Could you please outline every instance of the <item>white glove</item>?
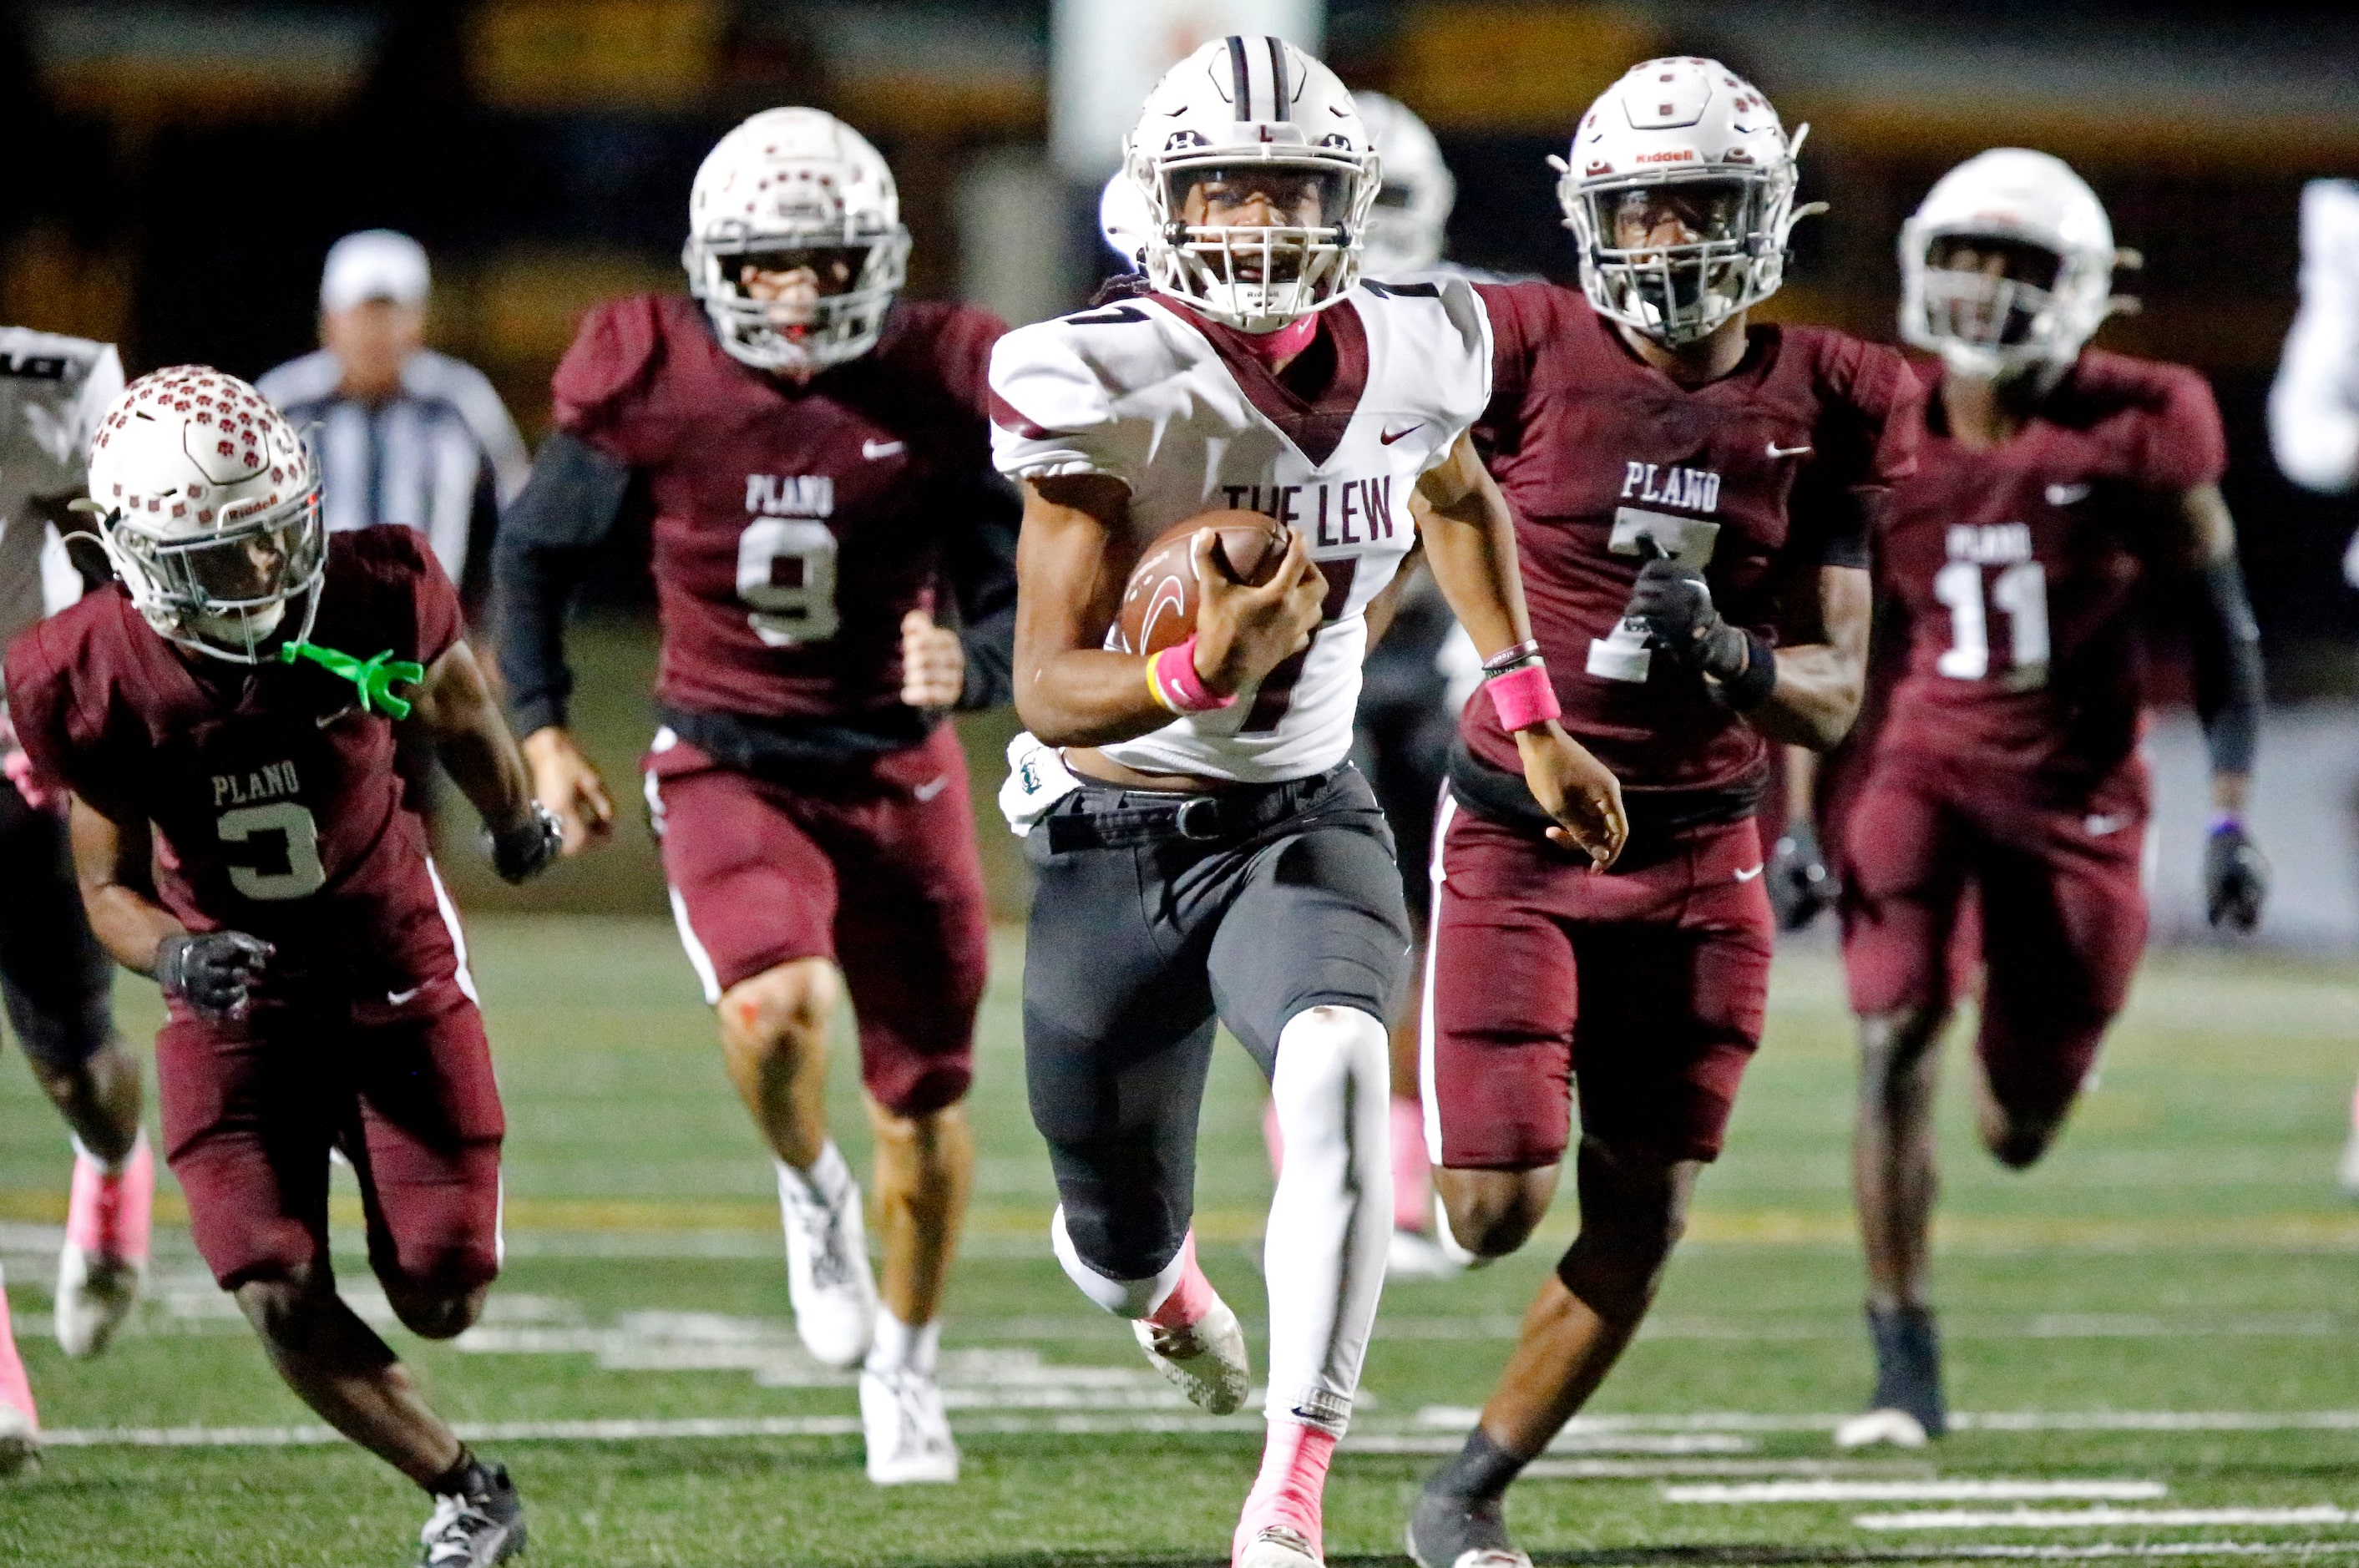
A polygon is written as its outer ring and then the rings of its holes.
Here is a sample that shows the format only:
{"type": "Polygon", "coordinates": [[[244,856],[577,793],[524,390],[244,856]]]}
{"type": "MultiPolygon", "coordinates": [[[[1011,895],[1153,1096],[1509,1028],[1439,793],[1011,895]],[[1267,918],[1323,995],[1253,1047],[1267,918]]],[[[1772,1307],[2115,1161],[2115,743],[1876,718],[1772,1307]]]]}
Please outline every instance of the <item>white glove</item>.
{"type": "Polygon", "coordinates": [[[2315,180],[2304,188],[2301,208],[2301,305],[2289,333],[2267,405],[2273,452],[2285,476],[2306,488],[2328,493],[2348,489],[2359,475],[2359,183],[2315,180]]]}
{"type": "Polygon", "coordinates": [[[1011,772],[998,792],[998,802],[1013,833],[1022,839],[1065,796],[1080,787],[1082,781],[1065,767],[1059,749],[1046,746],[1028,732],[1019,733],[1008,745],[1006,756],[1011,772]]]}

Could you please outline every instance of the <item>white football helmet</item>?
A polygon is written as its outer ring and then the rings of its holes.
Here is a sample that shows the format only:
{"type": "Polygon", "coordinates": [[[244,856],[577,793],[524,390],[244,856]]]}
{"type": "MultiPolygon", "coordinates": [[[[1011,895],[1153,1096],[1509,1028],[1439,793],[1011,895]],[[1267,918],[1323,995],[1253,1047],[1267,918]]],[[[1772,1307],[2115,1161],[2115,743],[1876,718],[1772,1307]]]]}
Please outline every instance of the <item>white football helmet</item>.
{"type": "Polygon", "coordinates": [[[1125,170],[1145,197],[1152,223],[1144,250],[1147,273],[1155,288],[1249,333],[1266,333],[1340,301],[1360,278],[1364,226],[1380,184],[1381,166],[1350,95],[1332,71],[1291,44],[1268,35],[1239,35],[1208,43],[1170,70],[1154,89],[1125,148],[1125,170]],[[1190,224],[1186,204],[1199,185],[1274,175],[1288,177],[1297,186],[1287,197],[1288,222],[1270,226],[1190,224]]]}
{"type": "Polygon", "coordinates": [[[724,352],[754,368],[805,376],[864,354],[878,340],[887,310],[906,278],[910,236],[900,220],[897,186],[889,167],[867,139],[835,117],[814,108],[778,108],[757,113],[724,136],[705,158],[691,186],[690,232],[681,257],[691,292],[705,306],[724,352]],[[747,296],[739,279],[746,256],[799,252],[814,262],[831,258],[849,264],[849,286],[806,305],[758,300],[747,296]]]}
{"type": "Polygon", "coordinates": [[[2028,371],[2061,371],[2109,315],[2134,304],[2112,296],[2113,272],[2136,257],[2116,248],[2107,213],[2091,188],[2063,161],[2041,151],[2006,147],[1983,151],[1941,177],[1901,229],[1897,245],[1903,289],[1898,325],[1907,343],[1940,354],[1951,373],[1980,379],[2009,378],[2028,371]],[[1941,264],[1957,242],[1989,241],[1984,267],[1972,269],[1941,264]]]}
{"type": "Polygon", "coordinates": [[[292,640],[303,641],[316,617],[326,552],[317,463],[291,424],[246,382],[205,365],[181,365],[143,376],[116,397],[93,435],[88,474],[89,499],[74,505],[99,520],[95,539],[143,616],[157,632],[178,645],[214,658],[249,664],[265,662],[264,646],[281,629],[289,602],[304,599],[303,619],[292,640]]]}
{"type": "Polygon", "coordinates": [[[1591,105],[1576,131],[1568,157],[1549,160],[1559,170],[1558,199],[1579,245],[1580,276],[1588,299],[1601,313],[1668,345],[1700,340],[1730,318],[1773,295],[1781,285],[1791,227],[1823,204],[1796,208],[1797,157],[1809,127],[1799,127],[1789,141],[1764,94],[1715,60],[1677,56],[1636,65],[1591,105]],[[1701,238],[1693,244],[1628,245],[1618,244],[1617,219],[1626,207],[1668,191],[1693,201],[1701,238]]]}
{"type": "Polygon", "coordinates": [[[1136,273],[1145,271],[1144,254],[1155,223],[1144,193],[1125,170],[1112,175],[1102,191],[1099,207],[1100,234],[1104,242],[1127,268],[1136,273]]]}
{"type": "Polygon", "coordinates": [[[1387,95],[1363,91],[1352,96],[1382,163],[1382,183],[1366,222],[1364,270],[1380,279],[1404,277],[1432,267],[1443,257],[1446,222],[1454,204],[1457,186],[1431,131],[1415,113],[1387,95]]]}

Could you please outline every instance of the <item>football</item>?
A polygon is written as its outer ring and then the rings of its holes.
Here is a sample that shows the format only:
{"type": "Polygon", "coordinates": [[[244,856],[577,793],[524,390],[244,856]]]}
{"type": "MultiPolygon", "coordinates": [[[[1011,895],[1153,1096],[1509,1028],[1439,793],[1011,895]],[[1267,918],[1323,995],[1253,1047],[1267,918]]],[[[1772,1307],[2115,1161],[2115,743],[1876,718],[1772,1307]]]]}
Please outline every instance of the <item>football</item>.
{"type": "Polygon", "coordinates": [[[1125,653],[1151,654],[1183,641],[1194,632],[1198,609],[1197,583],[1190,555],[1191,539],[1197,531],[1210,527],[1219,532],[1213,558],[1234,581],[1256,587],[1268,581],[1288,545],[1288,530],[1273,517],[1248,510],[1223,510],[1202,514],[1172,526],[1148,545],[1130,575],[1108,646],[1125,653]]]}

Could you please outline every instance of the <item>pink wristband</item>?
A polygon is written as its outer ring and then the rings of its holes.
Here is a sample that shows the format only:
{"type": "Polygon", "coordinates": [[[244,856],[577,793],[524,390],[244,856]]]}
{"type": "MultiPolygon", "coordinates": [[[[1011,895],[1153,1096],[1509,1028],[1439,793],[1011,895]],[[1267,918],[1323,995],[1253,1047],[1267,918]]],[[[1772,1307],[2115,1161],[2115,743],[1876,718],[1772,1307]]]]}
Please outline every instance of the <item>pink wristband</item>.
{"type": "Polygon", "coordinates": [[[1560,717],[1561,710],[1544,665],[1537,659],[1491,679],[1485,684],[1501,726],[1511,733],[1560,717]]]}
{"type": "Polygon", "coordinates": [[[1159,700],[1175,713],[1189,713],[1226,709],[1237,701],[1235,694],[1222,696],[1211,691],[1201,680],[1192,662],[1196,638],[1194,635],[1152,657],[1148,665],[1148,679],[1159,700]]]}

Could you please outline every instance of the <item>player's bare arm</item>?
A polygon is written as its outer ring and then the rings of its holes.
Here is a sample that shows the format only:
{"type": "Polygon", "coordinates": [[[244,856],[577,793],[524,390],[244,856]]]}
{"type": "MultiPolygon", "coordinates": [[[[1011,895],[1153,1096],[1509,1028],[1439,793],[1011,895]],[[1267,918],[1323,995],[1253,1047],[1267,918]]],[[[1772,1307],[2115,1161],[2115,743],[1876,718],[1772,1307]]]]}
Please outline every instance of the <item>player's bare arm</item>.
{"type": "Polygon", "coordinates": [[[1414,543],[1393,577],[1362,612],[1366,629],[1365,648],[1372,653],[1386,636],[1406,594],[1425,565],[1424,545],[1421,537],[1414,543]]]}
{"type": "Polygon", "coordinates": [[[245,1013],[254,987],[275,952],[273,945],[243,932],[224,930],[193,934],[158,902],[152,881],[153,846],[151,827],[144,821],[118,823],[77,797],[71,806],[71,842],[77,874],[93,931],[111,956],[125,966],[155,978],[168,996],[179,998],[206,1018],[237,1018],[245,1013]]]}
{"type": "MultiPolygon", "coordinates": [[[[1024,520],[1017,558],[1019,597],[1016,639],[1016,706],[1027,729],[1047,745],[1088,746],[1133,738],[1169,724],[1172,713],[1158,702],[1145,677],[1146,659],[1099,647],[1116,613],[1134,550],[1123,542],[1128,494],[1120,482],[1096,474],[1026,481],[1024,520]]],[[[1285,658],[1307,646],[1320,621],[1325,587],[1299,532],[1293,533],[1275,574],[1260,588],[1234,583],[1214,561],[1216,536],[1207,528],[1192,547],[1200,593],[1194,660],[1198,679],[1216,695],[1230,695],[1257,682],[1285,658]]]]}
{"type": "Polygon", "coordinates": [[[441,762],[481,817],[491,843],[495,867],[506,880],[519,882],[542,870],[561,842],[562,825],[535,801],[532,778],[483,670],[466,642],[454,643],[431,665],[415,699],[412,718],[432,740],[441,762]]]}
{"type": "Polygon", "coordinates": [[[2250,931],[2257,923],[2268,885],[2267,861],[2243,825],[2265,691],[2257,631],[2244,583],[2233,518],[2216,485],[2202,485],[2181,493],[2175,506],[2181,561],[2197,591],[2190,594],[2190,638],[2194,656],[2197,704],[2210,755],[2212,822],[2205,850],[2206,906],[2210,923],[2250,931]]]}
{"type": "Polygon", "coordinates": [[[1818,565],[1816,593],[1798,593],[1788,627],[1798,640],[1774,650],[1759,637],[1722,618],[1701,571],[1669,559],[1648,560],[1634,591],[1629,614],[1648,626],[1651,642],[1713,682],[1726,702],[1768,738],[1825,751],[1843,739],[1856,717],[1864,692],[1873,593],[1870,572],[1862,567],[1818,565]]]}
{"type": "MultiPolygon", "coordinates": [[[[1421,477],[1410,502],[1421,540],[1442,593],[1486,662],[1531,640],[1531,631],[1517,567],[1513,514],[1467,436],[1461,437],[1446,459],[1421,477]]],[[[1552,718],[1513,730],[1527,784],[1541,805],[1560,824],[1549,830],[1550,841],[1587,853],[1602,870],[1615,861],[1629,833],[1618,780],[1552,718]]]]}

